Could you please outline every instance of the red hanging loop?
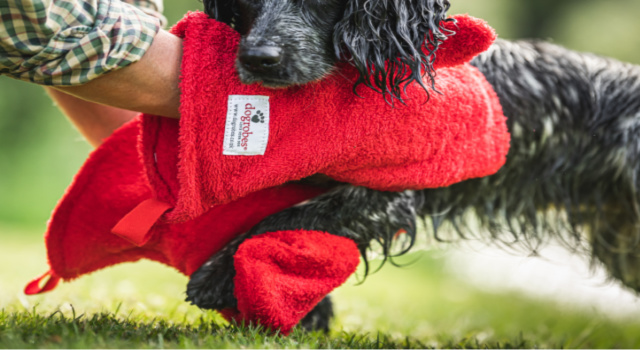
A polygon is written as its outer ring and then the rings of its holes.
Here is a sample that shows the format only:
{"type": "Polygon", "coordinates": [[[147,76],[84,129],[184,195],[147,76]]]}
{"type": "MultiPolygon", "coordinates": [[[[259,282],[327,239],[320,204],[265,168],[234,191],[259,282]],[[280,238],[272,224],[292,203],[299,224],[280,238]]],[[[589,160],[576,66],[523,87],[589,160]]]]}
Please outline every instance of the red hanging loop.
{"type": "Polygon", "coordinates": [[[42,293],[50,291],[54,289],[58,284],[62,277],[57,276],[51,269],[45,273],[39,277],[31,281],[24,289],[24,293],[28,295],[33,295],[42,293]],[[46,279],[47,279],[43,286],[42,282],[46,279]]]}
{"type": "Polygon", "coordinates": [[[148,233],[157,221],[167,210],[171,209],[171,205],[153,198],[142,202],[120,220],[113,228],[111,232],[131,242],[137,246],[143,246],[152,236],[148,233]]]}

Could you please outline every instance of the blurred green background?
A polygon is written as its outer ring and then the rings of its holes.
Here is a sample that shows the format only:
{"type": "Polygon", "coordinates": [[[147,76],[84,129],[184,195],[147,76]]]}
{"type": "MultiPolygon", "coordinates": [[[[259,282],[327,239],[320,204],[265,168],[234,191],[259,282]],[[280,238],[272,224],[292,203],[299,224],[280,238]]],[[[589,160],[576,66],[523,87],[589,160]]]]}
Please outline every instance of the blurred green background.
{"type": "MultiPolygon", "coordinates": [[[[0,76],[0,266],[0,309],[17,310],[39,304],[41,310],[66,309],[72,303],[77,309],[92,312],[117,309],[120,302],[125,310],[135,310],[149,318],[166,316],[191,321],[201,316],[200,311],[182,302],[185,278],[156,264],[146,263],[120,266],[62,286],[55,292],[44,296],[25,298],[20,291],[25,282],[46,269],[42,234],[51,211],[91,149],[55,107],[40,87],[0,76]]],[[[563,328],[553,326],[558,314],[552,305],[543,307],[538,303],[526,303],[516,295],[487,296],[442,271],[441,252],[437,252],[411,269],[395,271],[389,267],[362,286],[342,288],[337,294],[345,300],[337,309],[341,325],[347,329],[374,332],[380,329],[389,331],[401,338],[407,334],[417,337],[463,337],[472,330],[477,338],[484,334],[499,335],[536,334],[542,339],[553,341],[549,346],[599,346],[597,342],[586,342],[587,337],[594,332],[629,341],[612,347],[640,346],[640,335],[634,336],[638,323],[627,322],[626,327],[593,320],[581,314],[572,314],[563,328]],[[513,321],[518,317],[525,318],[522,322],[513,321]]],[[[452,13],[466,13],[486,19],[503,39],[538,38],[552,41],[576,50],[593,52],[640,64],[640,0],[453,0],[452,13]]],[[[199,9],[203,6],[196,0],[166,0],[165,13],[171,23],[175,23],[186,11],[199,9]]]]}
{"type": "MultiPolygon", "coordinates": [[[[36,86],[0,76],[0,224],[24,226],[43,229],[51,210],[90,150],[90,148],[50,101],[42,89],[36,86]]],[[[453,0],[452,13],[467,13],[487,20],[497,31],[501,37],[510,39],[534,37],[548,39],[576,50],[589,51],[640,64],[640,20],[640,1],[634,0],[453,0]]],[[[166,0],[165,13],[170,23],[175,23],[186,11],[200,9],[203,5],[195,0],[166,0]]]]}

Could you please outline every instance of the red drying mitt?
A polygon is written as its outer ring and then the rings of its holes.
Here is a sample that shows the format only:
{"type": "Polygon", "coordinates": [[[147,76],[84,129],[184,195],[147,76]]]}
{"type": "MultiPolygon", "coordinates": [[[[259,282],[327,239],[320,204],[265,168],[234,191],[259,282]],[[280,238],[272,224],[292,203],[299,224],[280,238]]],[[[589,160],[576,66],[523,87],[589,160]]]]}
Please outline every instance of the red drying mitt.
{"type": "Polygon", "coordinates": [[[165,118],[145,118],[142,140],[145,167],[157,198],[175,208],[167,216],[169,221],[178,222],[197,217],[213,206],[232,201],[252,192],[318,173],[326,174],[338,180],[381,190],[419,189],[446,186],[466,179],[494,174],[503,164],[509,145],[509,137],[499,101],[491,87],[480,72],[465,62],[489,47],[495,37],[493,30],[480,20],[465,16],[456,16],[457,23],[447,23],[455,33],[438,50],[436,86],[442,94],[431,93],[431,99],[425,104],[425,92],[417,84],[407,87],[407,105],[397,104],[393,107],[386,103],[382,95],[365,88],[358,91],[362,98],[355,97],[351,87],[358,74],[354,68],[343,64],[338,75],[311,85],[274,90],[255,85],[242,85],[233,67],[240,35],[227,26],[208,18],[203,13],[191,13],[175,26],[173,32],[183,38],[182,91],[180,129],[177,142],[169,138],[175,125],[165,118]],[[180,154],[173,152],[177,145],[180,154]]]}
{"type": "Polygon", "coordinates": [[[349,276],[354,273],[359,262],[359,252],[355,243],[349,239],[322,232],[297,230],[299,231],[281,231],[259,235],[242,243],[234,257],[235,275],[235,295],[238,301],[238,310],[225,310],[224,315],[237,321],[257,322],[271,329],[277,329],[286,334],[319,302],[331,291],[346,281],[349,276]]]}

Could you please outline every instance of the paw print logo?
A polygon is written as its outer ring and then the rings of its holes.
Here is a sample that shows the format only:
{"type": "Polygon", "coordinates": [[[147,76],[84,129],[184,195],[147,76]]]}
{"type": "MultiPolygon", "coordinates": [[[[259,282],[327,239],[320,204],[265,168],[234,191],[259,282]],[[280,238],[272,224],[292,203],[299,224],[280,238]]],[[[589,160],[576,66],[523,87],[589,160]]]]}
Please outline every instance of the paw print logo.
{"type": "Polygon", "coordinates": [[[260,111],[258,110],[252,118],[251,117],[252,122],[257,123],[263,123],[265,122],[265,118],[264,114],[260,111]]]}

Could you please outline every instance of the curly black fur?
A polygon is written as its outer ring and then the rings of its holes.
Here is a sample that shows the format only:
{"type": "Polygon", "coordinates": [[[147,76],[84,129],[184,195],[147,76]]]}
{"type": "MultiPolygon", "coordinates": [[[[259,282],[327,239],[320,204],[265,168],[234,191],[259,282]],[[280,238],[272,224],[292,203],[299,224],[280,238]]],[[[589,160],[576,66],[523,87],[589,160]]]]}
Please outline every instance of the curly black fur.
{"type": "Polygon", "coordinates": [[[589,54],[575,52],[544,42],[518,42],[498,41],[490,50],[482,54],[472,62],[485,76],[497,92],[508,120],[512,141],[506,165],[496,175],[468,181],[445,188],[421,192],[426,198],[421,214],[443,213],[436,221],[450,221],[463,236],[475,229],[465,224],[470,213],[477,217],[490,234],[492,240],[509,244],[522,243],[534,250],[554,237],[563,240],[570,249],[589,252],[609,269],[611,275],[636,291],[640,290],[640,262],[639,258],[640,222],[638,179],[640,172],[640,101],[640,67],[589,54]]]}
{"type": "Polygon", "coordinates": [[[358,85],[362,84],[379,92],[389,99],[397,98],[401,100],[405,88],[410,84],[418,83],[429,94],[423,78],[430,82],[430,87],[435,90],[435,73],[433,65],[439,45],[454,33],[443,28],[443,24],[447,21],[446,14],[450,6],[448,0],[350,0],[347,4],[343,17],[334,28],[333,38],[334,48],[338,59],[350,62],[358,69],[360,76],[354,87],[354,93],[358,85]]]}

